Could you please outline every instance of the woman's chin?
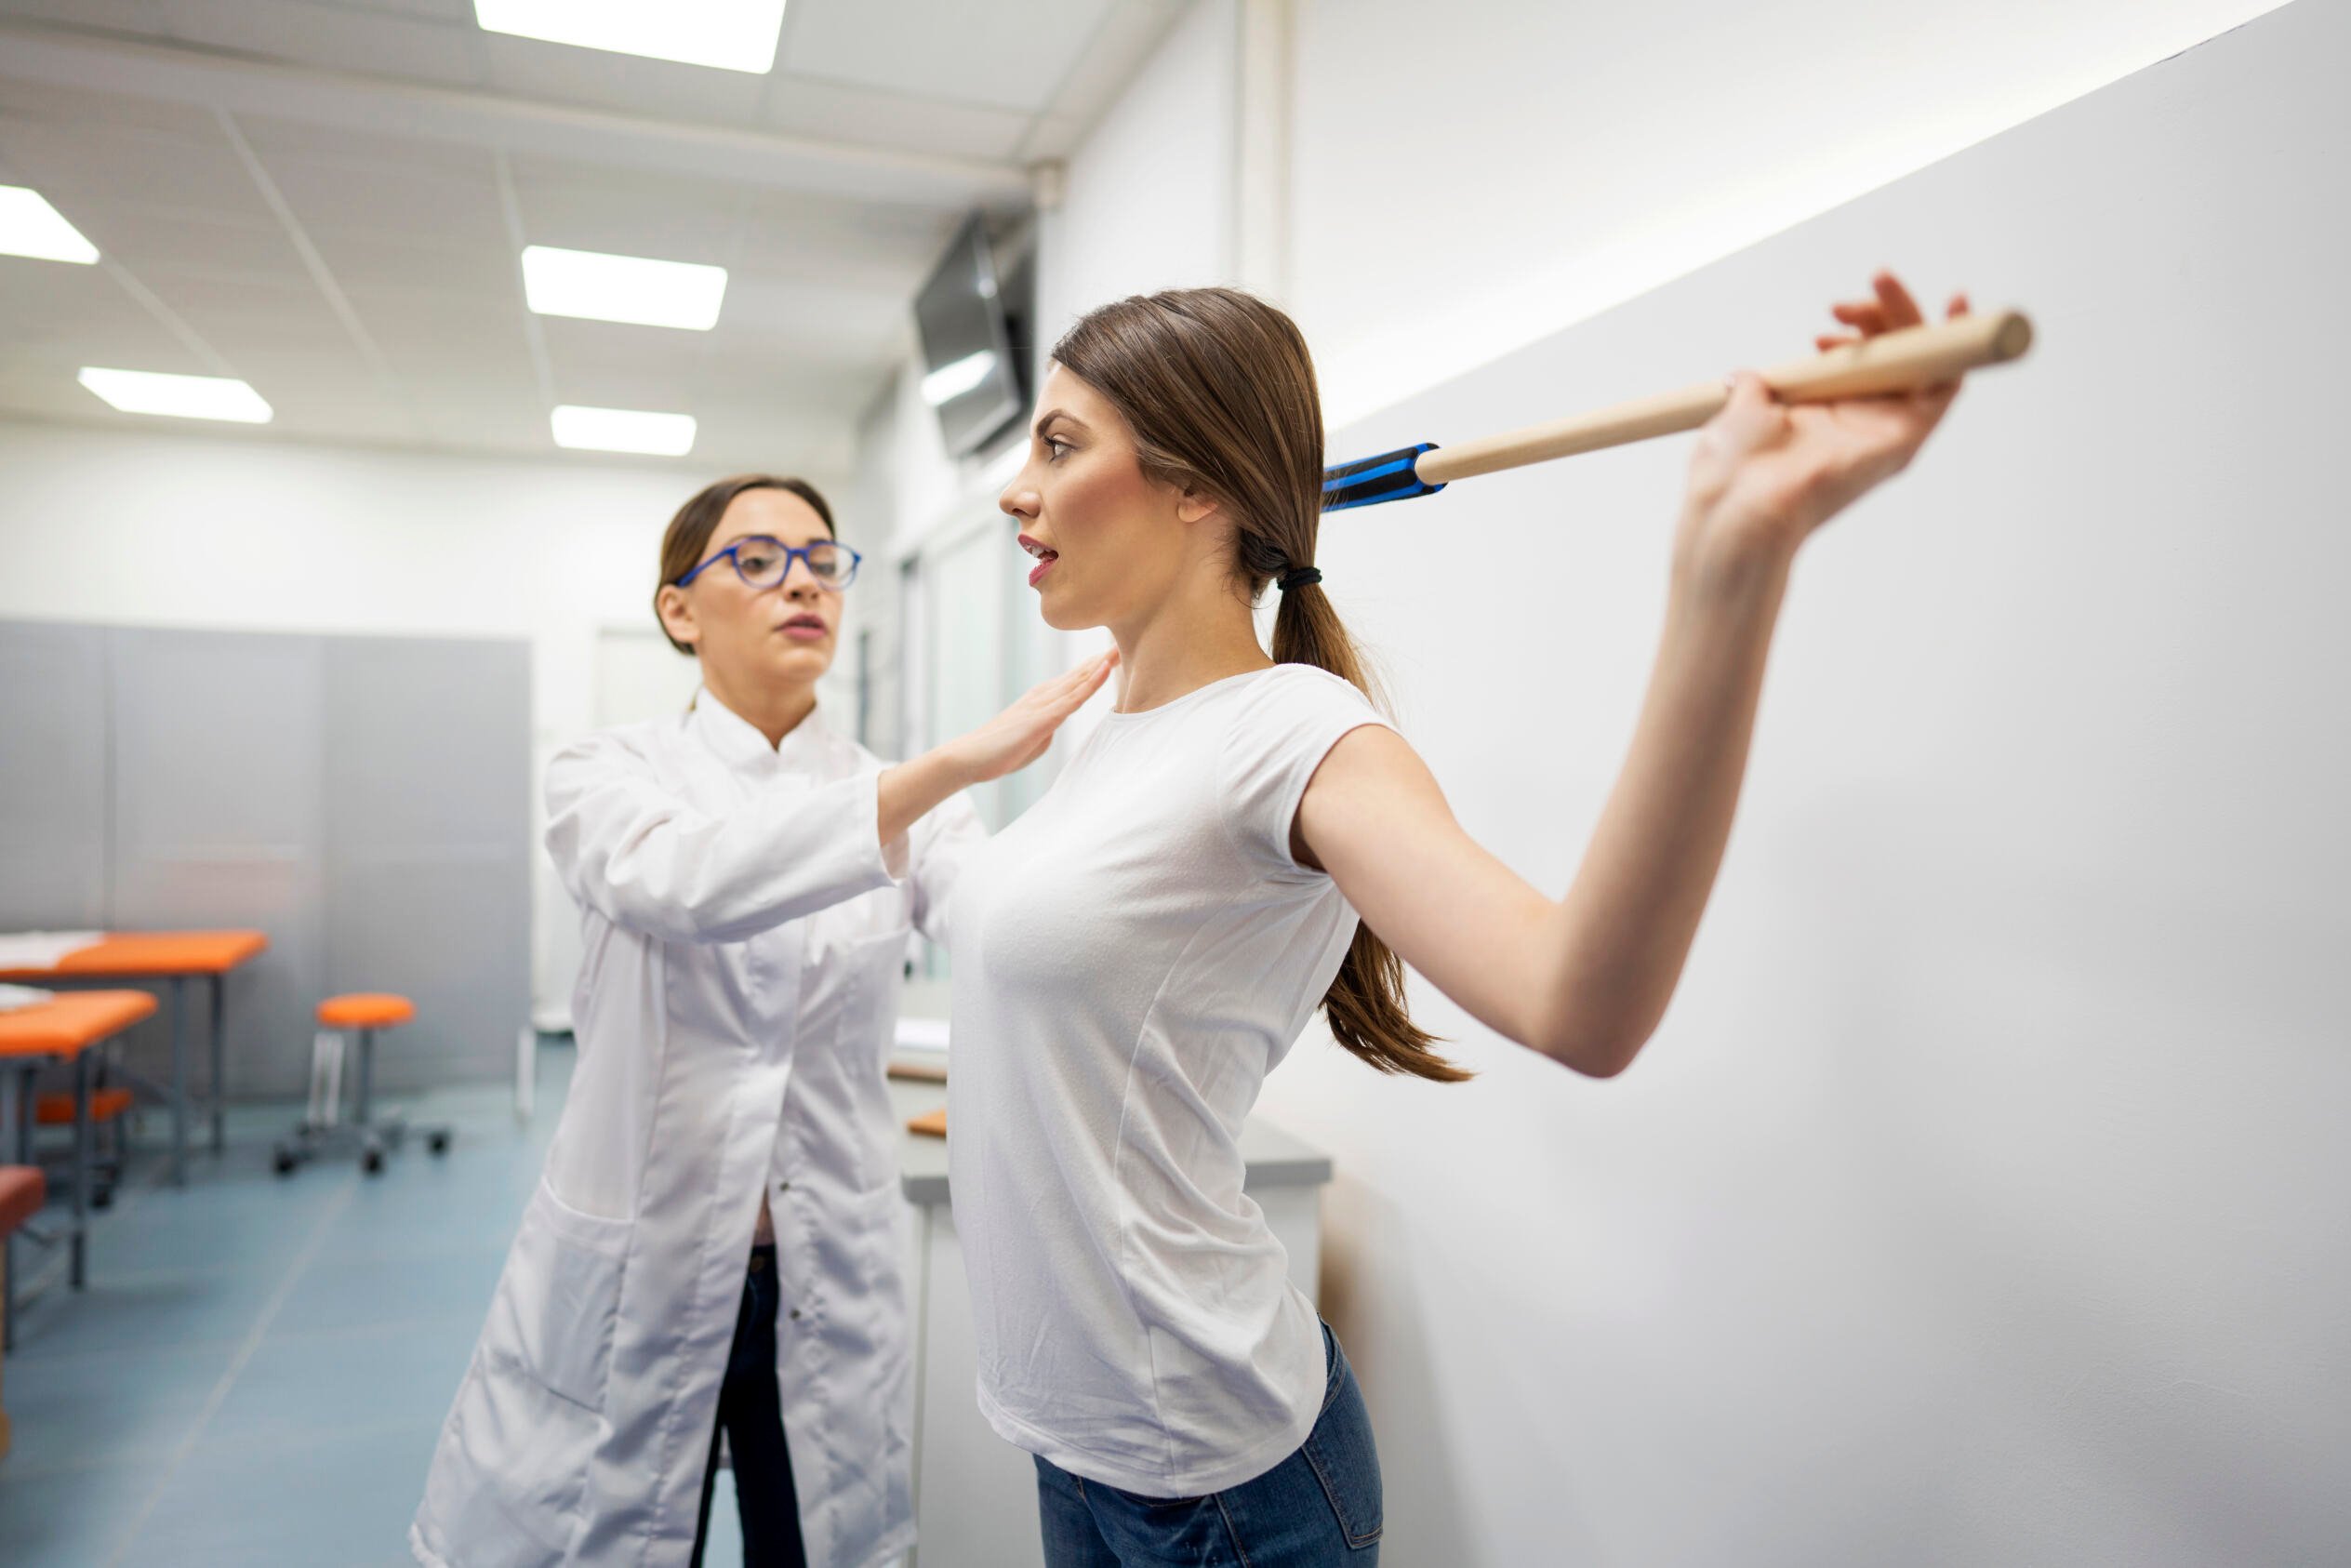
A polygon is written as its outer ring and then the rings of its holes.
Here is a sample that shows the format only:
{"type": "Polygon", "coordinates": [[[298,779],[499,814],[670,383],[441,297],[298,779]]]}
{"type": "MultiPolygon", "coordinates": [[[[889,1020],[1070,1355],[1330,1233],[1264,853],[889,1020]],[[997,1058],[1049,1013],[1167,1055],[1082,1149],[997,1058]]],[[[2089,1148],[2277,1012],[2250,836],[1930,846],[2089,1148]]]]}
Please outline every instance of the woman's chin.
{"type": "Polygon", "coordinates": [[[803,646],[789,646],[778,649],[769,662],[770,671],[776,679],[795,683],[810,683],[829,672],[833,658],[833,646],[830,642],[803,646]]]}
{"type": "Polygon", "coordinates": [[[1040,596],[1039,607],[1041,618],[1049,628],[1066,631],[1088,630],[1102,623],[1098,618],[1088,615],[1082,607],[1072,605],[1068,596],[1046,592],[1040,596]]]}

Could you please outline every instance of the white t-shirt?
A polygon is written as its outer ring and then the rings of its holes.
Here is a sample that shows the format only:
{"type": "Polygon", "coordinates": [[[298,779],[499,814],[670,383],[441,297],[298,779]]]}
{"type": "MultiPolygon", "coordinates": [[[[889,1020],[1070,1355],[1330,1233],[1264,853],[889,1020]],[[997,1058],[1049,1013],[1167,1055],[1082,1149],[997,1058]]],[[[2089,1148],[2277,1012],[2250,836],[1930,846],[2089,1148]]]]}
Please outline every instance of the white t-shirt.
{"type": "Polygon", "coordinates": [[[951,1204],[973,1296],[981,1411],[1003,1437],[1080,1476],[1149,1496],[1193,1496],[1253,1480],[1295,1451],[1312,1428],[1325,1388],[1324,1349],[1314,1308],[1287,1282],[1286,1256],[1244,1183],[1238,1135],[1264,1081],[1323,1001],[1359,923],[1328,874],[1301,868],[1289,854],[1291,828],[1308,779],[1343,734],[1381,721],[1361,692],[1325,671],[1288,664],[1218,681],[1157,709],[1106,717],[1042,799],[965,864],[951,908],[953,989],[950,1098],[951,1204]]]}

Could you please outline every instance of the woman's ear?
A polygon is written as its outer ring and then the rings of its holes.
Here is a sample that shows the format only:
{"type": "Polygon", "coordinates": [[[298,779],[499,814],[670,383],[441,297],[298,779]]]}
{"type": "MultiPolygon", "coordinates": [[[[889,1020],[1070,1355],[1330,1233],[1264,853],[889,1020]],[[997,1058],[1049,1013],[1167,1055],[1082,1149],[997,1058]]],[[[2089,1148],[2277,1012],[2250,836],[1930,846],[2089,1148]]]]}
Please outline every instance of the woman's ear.
{"type": "Polygon", "coordinates": [[[673,640],[691,647],[696,645],[698,632],[688,594],[674,585],[665,585],[658,591],[655,605],[661,622],[673,640]]]}
{"type": "Polygon", "coordinates": [[[1198,523],[1216,513],[1221,508],[1214,496],[1202,489],[1192,485],[1185,485],[1178,495],[1176,512],[1179,521],[1189,524],[1198,523]]]}

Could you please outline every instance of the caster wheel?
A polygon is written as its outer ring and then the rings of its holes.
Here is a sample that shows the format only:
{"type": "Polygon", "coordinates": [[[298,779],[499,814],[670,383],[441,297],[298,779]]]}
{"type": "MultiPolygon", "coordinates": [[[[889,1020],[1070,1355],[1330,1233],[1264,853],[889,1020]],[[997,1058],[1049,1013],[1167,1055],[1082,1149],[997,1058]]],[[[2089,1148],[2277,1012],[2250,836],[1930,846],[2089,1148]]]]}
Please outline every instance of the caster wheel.
{"type": "Polygon", "coordinates": [[[297,1163],[295,1156],[288,1150],[282,1148],[273,1152],[272,1167],[275,1174],[281,1177],[288,1176],[295,1170],[297,1163]]]}
{"type": "Polygon", "coordinates": [[[90,1199],[90,1205],[93,1211],[101,1212],[111,1209],[113,1203],[113,1193],[110,1189],[93,1193],[90,1199]]]}
{"type": "Polygon", "coordinates": [[[450,1146],[450,1135],[445,1132],[434,1132],[428,1136],[428,1147],[431,1153],[436,1156],[445,1155],[450,1146]]]}
{"type": "Polygon", "coordinates": [[[371,1176],[380,1174],[384,1167],[384,1155],[380,1149],[368,1149],[363,1156],[362,1162],[365,1172],[371,1176]]]}

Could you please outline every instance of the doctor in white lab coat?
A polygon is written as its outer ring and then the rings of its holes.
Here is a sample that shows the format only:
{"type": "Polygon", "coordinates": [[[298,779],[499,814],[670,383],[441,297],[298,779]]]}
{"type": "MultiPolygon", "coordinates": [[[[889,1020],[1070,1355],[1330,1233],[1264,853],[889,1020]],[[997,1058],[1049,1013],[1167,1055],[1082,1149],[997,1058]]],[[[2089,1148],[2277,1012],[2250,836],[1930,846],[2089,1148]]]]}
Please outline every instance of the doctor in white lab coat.
{"type": "Polygon", "coordinates": [[[856,565],[817,492],[796,481],[748,474],[712,485],[681,510],[665,537],[656,608],[671,639],[700,660],[705,686],[687,713],[596,735],[559,754],[548,767],[548,846],[583,920],[585,957],[573,1004],[579,1057],[558,1129],[432,1463],[409,1544],[430,1568],[695,1563],[709,1526],[711,1475],[722,1420],[733,1453],[748,1562],[867,1568],[910,1547],[910,1355],[894,1123],[883,1077],[909,929],[939,938],[960,850],[981,832],[962,789],[1031,763],[1111,667],[1099,659],[1038,687],[988,724],[914,761],[887,768],[816,713],[814,684],[830,665],[856,565]]]}

